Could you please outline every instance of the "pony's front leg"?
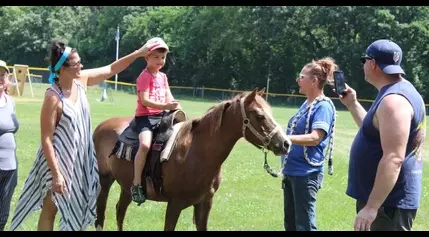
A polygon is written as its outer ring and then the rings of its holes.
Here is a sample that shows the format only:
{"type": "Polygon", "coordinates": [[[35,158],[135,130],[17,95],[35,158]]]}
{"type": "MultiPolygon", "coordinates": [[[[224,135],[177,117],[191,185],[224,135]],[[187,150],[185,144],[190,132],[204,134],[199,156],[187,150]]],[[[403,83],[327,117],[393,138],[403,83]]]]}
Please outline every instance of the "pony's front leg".
{"type": "Polygon", "coordinates": [[[174,200],[170,200],[167,205],[167,207],[165,219],[164,231],[174,231],[179,217],[184,207],[184,205],[182,202],[174,200]]]}
{"type": "Polygon", "coordinates": [[[208,227],[208,220],[209,216],[212,206],[213,198],[215,194],[219,188],[221,181],[221,170],[219,169],[217,173],[217,174],[213,180],[212,186],[209,193],[208,194],[200,203],[194,205],[194,224],[196,225],[197,231],[207,231],[208,227]]]}
{"type": "Polygon", "coordinates": [[[199,203],[195,205],[194,206],[194,212],[195,224],[198,232],[199,231],[207,231],[208,220],[210,212],[212,205],[212,196],[205,199],[199,203]]]}

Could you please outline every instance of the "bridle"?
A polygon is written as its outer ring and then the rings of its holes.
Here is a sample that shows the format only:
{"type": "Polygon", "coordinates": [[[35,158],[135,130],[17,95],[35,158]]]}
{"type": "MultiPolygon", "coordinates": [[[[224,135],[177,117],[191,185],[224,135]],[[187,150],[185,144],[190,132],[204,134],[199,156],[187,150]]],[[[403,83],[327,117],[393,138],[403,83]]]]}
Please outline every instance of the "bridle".
{"type": "Polygon", "coordinates": [[[264,152],[265,160],[264,164],[264,168],[268,173],[274,177],[278,177],[279,175],[280,174],[274,172],[270,167],[267,162],[268,145],[272,142],[272,137],[276,134],[278,130],[281,130],[281,128],[277,123],[275,128],[267,135],[266,136],[262,135],[254,128],[246,114],[244,107],[244,99],[246,98],[241,98],[240,103],[240,107],[243,120],[242,133],[243,137],[247,140],[245,134],[246,128],[248,128],[252,133],[254,135],[261,141],[263,145],[261,146],[249,141],[250,143],[259,149],[260,149],[264,152]]]}

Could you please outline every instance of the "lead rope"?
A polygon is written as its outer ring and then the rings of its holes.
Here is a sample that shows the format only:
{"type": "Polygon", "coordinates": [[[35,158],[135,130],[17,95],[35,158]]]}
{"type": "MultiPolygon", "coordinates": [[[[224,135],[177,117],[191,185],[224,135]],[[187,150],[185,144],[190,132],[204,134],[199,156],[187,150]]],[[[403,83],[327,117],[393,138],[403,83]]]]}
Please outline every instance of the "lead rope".
{"type": "MultiPolygon", "coordinates": [[[[329,138],[328,148],[325,154],[325,159],[318,163],[311,162],[311,161],[308,157],[307,147],[303,145],[304,151],[304,157],[309,164],[315,166],[319,166],[323,164],[326,159],[328,159],[328,174],[333,176],[333,165],[332,154],[334,146],[335,127],[337,114],[335,107],[332,101],[328,97],[322,96],[318,96],[313,102],[300,112],[293,117],[290,128],[286,129],[286,134],[289,129],[289,134],[287,135],[292,135],[296,127],[297,122],[299,121],[304,114],[308,111],[306,122],[305,134],[308,134],[310,129],[310,122],[311,114],[315,105],[321,101],[325,101],[329,102],[332,107],[334,111],[334,115],[333,122],[331,125],[331,135],[329,138]]],[[[288,157],[287,153],[281,160],[281,166],[283,171],[285,165],[288,157]]]]}
{"type": "Polygon", "coordinates": [[[264,148],[263,147],[264,157],[264,168],[271,176],[276,178],[280,176],[282,174],[282,170],[281,168],[280,172],[276,173],[272,170],[268,164],[267,159],[268,150],[264,148]]]}

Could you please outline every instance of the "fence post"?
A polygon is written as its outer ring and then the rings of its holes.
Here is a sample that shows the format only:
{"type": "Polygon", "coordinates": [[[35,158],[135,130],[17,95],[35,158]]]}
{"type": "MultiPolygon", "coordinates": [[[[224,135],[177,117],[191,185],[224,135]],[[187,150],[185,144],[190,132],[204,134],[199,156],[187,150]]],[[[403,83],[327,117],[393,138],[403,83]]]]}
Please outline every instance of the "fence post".
{"type": "Polygon", "coordinates": [[[204,98],[204,86],[202,86],[201,91],[201,98],[204,98]]]}

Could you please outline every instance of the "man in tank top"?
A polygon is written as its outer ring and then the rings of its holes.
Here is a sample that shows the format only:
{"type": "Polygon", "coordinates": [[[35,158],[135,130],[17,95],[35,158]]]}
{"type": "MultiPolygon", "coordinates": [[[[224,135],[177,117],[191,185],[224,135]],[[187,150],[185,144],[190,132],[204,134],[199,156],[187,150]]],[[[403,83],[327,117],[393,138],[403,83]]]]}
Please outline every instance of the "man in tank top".
{"type": "Polygon", "coordinates": [[[356,91],[348,86],[346,95],[340,98],[342,102],[350,111],[359,129],[351,147],[349,164],[348,183],[346,194],[355,199],[357,215],[354,224],[355,231],[398,230],[411,230],[420,203],[422,178],[422,154],[425,135],[425,104],[420,94],[410,82],[403,78],[404,72],[400,65],[403,54],[401,48],[395,43],[389,40],[377,40],[367,47],[365,56],[361,59],[366,80],[379,91],[377,97],[368,112],[357,102],[356,91]]]}

